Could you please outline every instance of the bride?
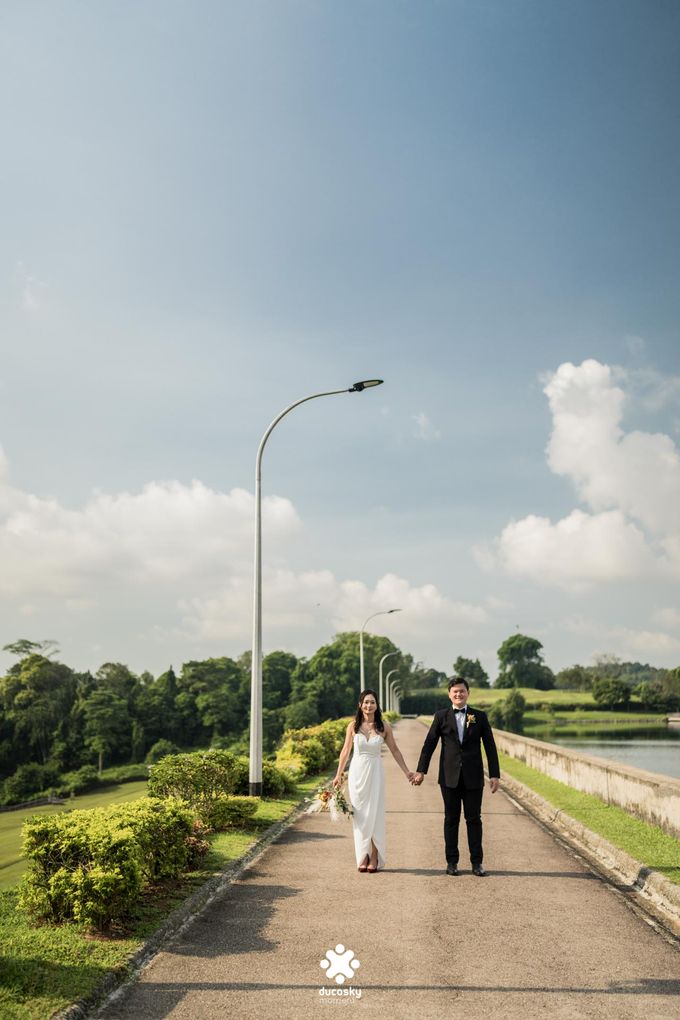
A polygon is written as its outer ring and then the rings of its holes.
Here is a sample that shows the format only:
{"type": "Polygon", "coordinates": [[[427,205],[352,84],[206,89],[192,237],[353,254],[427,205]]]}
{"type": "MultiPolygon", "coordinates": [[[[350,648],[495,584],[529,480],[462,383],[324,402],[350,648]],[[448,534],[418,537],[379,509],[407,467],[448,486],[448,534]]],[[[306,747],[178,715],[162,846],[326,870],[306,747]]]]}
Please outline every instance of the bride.
{"type": "Polygon", "coordinates": [[[408,769],[394,738],[390,724],[383,720],[375,691],[370,688],[361,692],[355,718],[348,724],[345,741],[340,756],[336,776],[332,783],[335,788],[341,785],[343,773],[349,756],[353,752],[348,778],[349,796],[353,811],[352,817],[356,858],[358,871],[374,873],[385,864],[385,850],[384,774],[381,758],[381,748],[385,743],[410,783],[414,776],[408,769]]]}

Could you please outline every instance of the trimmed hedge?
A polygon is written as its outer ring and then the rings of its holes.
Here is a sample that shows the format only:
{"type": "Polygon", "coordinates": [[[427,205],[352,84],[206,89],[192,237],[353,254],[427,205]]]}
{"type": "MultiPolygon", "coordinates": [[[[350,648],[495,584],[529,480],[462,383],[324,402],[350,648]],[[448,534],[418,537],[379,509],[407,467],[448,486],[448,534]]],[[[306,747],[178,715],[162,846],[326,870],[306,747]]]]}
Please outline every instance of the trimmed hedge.
{"type": "Polygon", "coordinates": [[[247,825],[252,819],[257,810],[260,798],[252,797],[236,797],[224,796],[215,798],[209,809],[207,822],[212,828],[218,831],[223,831],[233,828],[247,825]]]}
{"type": "Polygon", "coordinates": [[[191,812],[176,801],[160,802],[144,797],[134,803],[47,816],[37,816],[24,822],[23,851],[29,862],[29,868],[20,886],[19,904],[34,917],[55,922],[73,921],[104,931],[129,916],[144,887],[158,881],[175,877],[190,864],[196,852],[203,852],[191,812]]]}
{"type": "Polygon", "coordinates": [[[276,765],[280,768],[291,770],[295,776],[315,775],[327,770],[337,761],[344,742],[345,734],[349,718],[337,720],[330,720],[314,726],[301,729],[289,730],[284,733],[281,744],[276,753],[276,765]]]}
{"type": "MultiPolygon", "coordinates": [[[[150,796],[158,798],[175,797],[187,803],[204,822],[217,828],[212,819],[212,807],[216,800],[230,796],[247,797],[249,790],[249,761],[224,750],[211,750],[165,756],[150,768],[148,792],[150,796]]],[[[263,797],[278,797],[296,792],[294,775],[277,767],[270,762],[263,762],[263,797]]],[[[231,813],[236,817],[237,808],[231,813]]]]}

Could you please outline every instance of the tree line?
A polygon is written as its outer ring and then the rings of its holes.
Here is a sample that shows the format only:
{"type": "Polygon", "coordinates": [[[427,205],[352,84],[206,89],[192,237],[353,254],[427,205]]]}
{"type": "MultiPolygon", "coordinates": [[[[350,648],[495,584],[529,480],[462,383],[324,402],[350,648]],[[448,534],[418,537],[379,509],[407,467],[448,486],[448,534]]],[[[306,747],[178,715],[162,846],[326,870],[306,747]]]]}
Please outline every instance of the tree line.
{"type": "MultiPolygon", "coordinates": [[[[250,702],[250,651],[234,659],[224,656],[184,663],[178,673],[171,667],[155,678],[149,671],[137,675],[122,663],[106,662],[95,673],[77,671],[56,660],[57,642],[20,640],[4,647],[18,658],[0,681],[0,783],[28,765],[44,769],[42,789],[52,785],[51,777],[96,764],[100,774],[104,765],[142,762],[155,759],[154,749],[160,741],[165,751],[213,746],[240,752],[247,751],[250,702]]],[[[306,659],[278,649],[263,659],[263,740],[265,752],[272,753],[286,729],[297,729],[354,713],[359,689],[359,634],[345,631],[306,659]]],[[[495,687],[567,688],[593,691],[594,698],[609,707],[625,705],[634,693],[645,707],[659,711],[680,709],[680,670],[663,670],[606,657],[591,667],[574,666],[555,675],[544,662],[540,640],[515,633],[498,648],[499,670],[495,687]]],[[[446,686],[447,674],[424,666],[384,636],[364,635],[364,655],[367,684],[377,688],[379,661],[388,654],[384,674],[395,668],[404,693],[446,686]]],[[[489,677],[478,660],[458,655],[452,668],[478,688],[490,686],[489,677]]]]}

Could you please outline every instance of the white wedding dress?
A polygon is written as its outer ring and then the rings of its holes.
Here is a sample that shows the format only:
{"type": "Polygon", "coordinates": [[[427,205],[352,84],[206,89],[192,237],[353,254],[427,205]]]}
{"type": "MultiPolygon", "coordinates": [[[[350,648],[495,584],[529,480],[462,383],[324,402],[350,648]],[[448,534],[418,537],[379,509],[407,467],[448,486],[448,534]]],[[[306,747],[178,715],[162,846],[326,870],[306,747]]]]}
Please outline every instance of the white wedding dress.
{"type": "Polygon", "coordinates": [[[385,857],[385,819],[384,796],[384,775],[381,757],[381,751],[384,741],[380,734],[373,734],[369,739],[362,733],[355,733],[353,741],[353,754],[349,769],[348,780],[349,798],[353,810],[352,819],[357,867],[371,852],[371,841],[378,850],[378,866],[383,868],[385,857]]]}

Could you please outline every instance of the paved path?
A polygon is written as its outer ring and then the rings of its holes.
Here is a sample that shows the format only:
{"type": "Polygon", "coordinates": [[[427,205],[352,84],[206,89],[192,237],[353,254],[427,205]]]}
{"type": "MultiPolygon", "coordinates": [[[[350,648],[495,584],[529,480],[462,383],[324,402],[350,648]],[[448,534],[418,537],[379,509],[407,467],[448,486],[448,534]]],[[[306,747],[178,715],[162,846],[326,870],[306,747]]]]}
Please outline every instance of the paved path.
{"type": "MultiPolygon", "coordinates": [[[[455,879],[444,874],[441,796],[432,769],[422,788],[410,788],[388,753],[384,759],[387,776],[387,870],[368,876],[355,871],[350,822],[332,823],[327,815],[302,818],[172,944],[152,961],[126,996],[106,1007],[99,1016],[108,1020],[237,1020],[349,1016],[366,1010],[373,1017],[525,1020],[532,1017],[666,1020],[680,1016],[680,953],[526,814],[501,793],[484,797],[485,863],[491,874],[483,880],[465,872],[455,879]],[[356,976],[339,987],[324,974],[319,961],[340,942],[361,961],[356,976]],[[350,991],[362,995],[322,996],[319,990],[350,991]]],[[[408,763],[413,768],[426,730],[417,721],[403,720],[396,736],[408,763]]]]}

